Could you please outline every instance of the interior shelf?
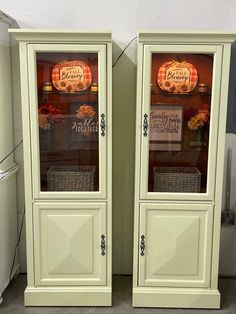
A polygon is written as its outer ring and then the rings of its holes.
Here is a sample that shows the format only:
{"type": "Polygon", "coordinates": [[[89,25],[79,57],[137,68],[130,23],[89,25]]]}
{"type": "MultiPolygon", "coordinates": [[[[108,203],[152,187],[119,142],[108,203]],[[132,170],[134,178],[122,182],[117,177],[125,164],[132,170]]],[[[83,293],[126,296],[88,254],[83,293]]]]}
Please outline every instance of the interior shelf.
{"type": "Polygon", "coordinates": [[[39,101],[45,102],[48,101],[52,102],[56,101],[55,102],[61,101],[59,102],[72,102],[76,101],[80,102],[97,103],[98,101],[98,94],[93,93],[89,92],[84,92],[68,93],[56,91],[49,92],[39,91],[39,101]]]}
{"type": "Polygon", "coordinates": [[[170,93],[162,91],[158,92],[151,93],[151,96],[165,96],[173,98],[174,97],[181,98],[197,96],[203,97],[208,96],[209,96],[210,98],[211,94],[210,92],[203,93],[197,92],[199,91],[188,93],[178,94],[170,93]]]}

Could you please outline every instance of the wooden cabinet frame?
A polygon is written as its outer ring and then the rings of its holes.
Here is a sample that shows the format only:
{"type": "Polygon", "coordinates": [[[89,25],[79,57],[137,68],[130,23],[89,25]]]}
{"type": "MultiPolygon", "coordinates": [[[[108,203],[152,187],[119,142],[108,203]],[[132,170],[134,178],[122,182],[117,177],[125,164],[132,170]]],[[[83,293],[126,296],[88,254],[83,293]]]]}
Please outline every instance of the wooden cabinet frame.
{"type": "MultiPolygon", "coordinates": [[[[230,33],[203,33],[191,32],[187,33],[175,32],[143,32],[139,33],[138,52],[137,93],[136,128],[135,190],[134,205],[134,248],[133,271],[133,307],[159,307],[220,308],[220,294],[218,290],[218,272],[220,225],[223,183],[224,155],[227,103],[231,44],[236,38],[236,34],[230,33]],[[164,53],[164,52],[187,53],[208,53],[214,56],[212,94],[211,102],[212,106],[208,161],[208,179],[206,193],[200,193],[148,192],[148,165],[149,137],[143,135],[144,114],[149,115],[151,90],[150,88],[151,58],[152,53],[164,53]],[[185,243],[189,250],[186,254],[193,263],[190,268],[191,278],[185,272],[181,265],[176,264],[181,261],[182,256],[174,257],[178,253],[177,240],[182,224],[184,229],[193,224],[194,240],[197,246],[205,236],[199,257],[194,256],[190,243],[185,243]],[[155,237],[162,235],[164,238],[155,241],[155,237]],[[169,245],[165,250],[165,236],[169,245]],[[165,261],[169,261],[168,265],[160,267],[165,261]],[[168,258],[165,254],[173,254],[172,258],[168,258]],[[194,266],[197,271],[198,275],[194,275],[194,266]],[[162,228],[165,222],[166,230],[162,228]],[[202,261],[206,265],[202,268],[202,261]],[[167,233],[173,226],[173,230],[167,233]],[[150,217],[154,219],[154,223],[150,217]]],[[[191,237],[186,234],[186,238],[179,241],[190,241],[191,237]]]]}
{"type": "MultiPolygon", "coordinates": [[[[112,73],[111,32],[88,32],[64,30],[35,30],[11,29],[10,31],[19,42],[21,82],[21,97],[23,122],[25,189],[26,224],[27,264],[27,287],[25,291],[25,305],[30,306],[110,306],[112,302],[111,295],[111,284],[112,278],[111,265],[112,251],[111,247],[112,239],[112,138],[112,108],[111,103],[112,99],[111,92],[112,73]],[[35,60],[36,52],[61,52],[96,52],[98,56],[99,86],[100,84],[99,99],[99,134],[100,134],[100,113],[105,113],[106,132],[104,136],[99,136],[99,191],[89,192],[68,192],[40,191],[38,127],[38,120],[36,107],[37,101],[36,74],[36,65],[35,60]],[[47,245],[60,245],[55,236],[50,232],[47,236],[43,233],[47,230],[47,224],[54,223],[48,218],[51,214],[53,221],[61,221],[61,217],[65,216],[65,228],[67,228],[73,215],[78,223],[78,229],[75,237],[80,237],[79,224],[86,220],[88,228],[81,233],[89,235],[89,230],[93,233],[94,238],[90,238],[90,246],[95,250],[94,254],[88,252],[88,256],[95,258],[94,262],[99,261],[98,265],[94,268],[95,273],[86,275],[86,271],[82,274],[73,276],[73,269],[77,272],[74,257],[71,275],[63,275],[64,266],[59,269],[60,275],[48,273],[47,256],[47,245]],[[103,234],[105,241],[105,256],[99,255],[100,250],[104,243],[100,241],[103,234]],[[95,234],[99,235],[99,239],[95,240],[95,234]]],[[[70,241],[71,235],[66,236],[61,233],[63,241],[70,241]]],[[[84,242],[78,241],[85,251],[84,242]]],[[[56,252],[61,259],[60,248],[56,252]]],[[[56,262],[51,255],[51,262],[56,262]]],[[[88,268],[88,274],[93,267],[88,268]]],[[[71,261],[64,263],[69,265],[71,261]]]]}

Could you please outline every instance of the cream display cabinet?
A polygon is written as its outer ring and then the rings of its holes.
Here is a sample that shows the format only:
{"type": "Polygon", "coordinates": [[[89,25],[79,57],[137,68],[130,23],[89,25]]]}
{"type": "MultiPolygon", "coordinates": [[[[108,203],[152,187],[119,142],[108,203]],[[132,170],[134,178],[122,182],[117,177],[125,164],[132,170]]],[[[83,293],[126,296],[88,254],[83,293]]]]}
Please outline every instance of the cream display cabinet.
{"type": "Polygon", "coordinates": [[[220,226],[223,180],[225,133],[231,44],[236,38],[235,34],[160,32],[144,32],[139,34],[138,55],[137,104],[135,184],[135,196],[133,301],[134,307],[177,307],[200,308],[220,308],[220,294],[218,290],[218,269],[220,226]]]}
{"type": "Polygon", "coordinates": [[[21,89],[23,124],[26,219],[27,257],[27,287],[25,291],[25,304],[29,306],[111,306],[111,301],[111,179],[111,156],[112,150],[111,143],[112,133],[111,118],[112,114],[111,101],[111,32],[84,32],[64,30],[15,30],[10,31],[19,42],[20,56],[21,89]]]}

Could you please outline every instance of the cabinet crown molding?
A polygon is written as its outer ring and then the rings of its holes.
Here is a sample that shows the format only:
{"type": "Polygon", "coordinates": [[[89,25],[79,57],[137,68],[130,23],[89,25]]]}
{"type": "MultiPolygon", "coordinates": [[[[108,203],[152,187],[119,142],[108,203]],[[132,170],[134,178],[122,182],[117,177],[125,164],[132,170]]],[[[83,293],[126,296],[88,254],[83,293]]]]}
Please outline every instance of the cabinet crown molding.
{"type": "Polygon", "coordinates": [[[9,29],[9,33],[11,33],[18,41],[23,42],[37,42],[39,41],[43,43],[62,42],[91,43],[91,42],[98,43],[105,43],[113,41],[112,40],[111,30],[104,30],[96,31],[68,29],[9,29]]]}
{"type": "Polygon", "coordinates": [[[148,44],[155,43],[171,44],[178,43],[190,43],[194,44],[203,43],[209,44],[220,43],[233,43],[236,39],[236,32],[229,31],[229,32],[205,31],[188,31],[190,32],[182,31],[172,31],[143,31],[139,32],[139,42],[148,44]]]}

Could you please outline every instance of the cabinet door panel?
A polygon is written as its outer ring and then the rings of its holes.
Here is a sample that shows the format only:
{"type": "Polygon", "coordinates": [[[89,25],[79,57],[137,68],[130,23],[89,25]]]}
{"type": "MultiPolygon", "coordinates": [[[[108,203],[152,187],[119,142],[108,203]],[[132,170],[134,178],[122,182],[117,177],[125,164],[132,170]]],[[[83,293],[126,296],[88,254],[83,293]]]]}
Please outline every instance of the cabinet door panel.
{"type": "Polygon", "coordinates": [[[212,215],[213,206],[192,204],[186,205],[170,205],[166,204],[158,205],[146,205],[142,204],[140,210],[140,216],[141,220],[140,227],[140,238],[144,234],[144,256],[141,255],[141,248],[139,254],[139,286],[168,286],[191,287],[206,287],[209,285],[210,271],[212,215]]]}
{"type": "Polygon", "coordinates": [[[101,255],[101,236],[104,235],[106,241],[106,220],[105,216],[106,204],[75,204],[71,205],[61,204],[35,204],[34,225],[35,264],[36,284],[41,285],[106,285],[106,255],[101,255]]]}
{"type": "Polygon", "coordinates": [[[35,170],[33,184],[33,192],[34,198],[53,199],[77,198],[89,199],[93,198],[102,199],[106,198],[106,173],[107,126],[106,71],[106,45],[70,45],[48,44],[29,44],[28,49],[28,67],[30,79],[29,86],[29,95],[31,119],[30,124],[32,140],[32,165],[35,170]],[[104,123],[104,130],[100,127],[104,123]]]}
{"type": "Polygon", "coordinates": [[[143,70],[142,110],[140,120],[141,147],[140,152],[141,157],[140,166],[140,199],[191,200],[214,200],[214,181],[215,177],[218,119],[212,119],[218,115],[220,103],[220,79],[222,55],[222,47],[211,45],[207,46],[189,45],[178,46],[172,45],[144,45],[143,70]]]}

